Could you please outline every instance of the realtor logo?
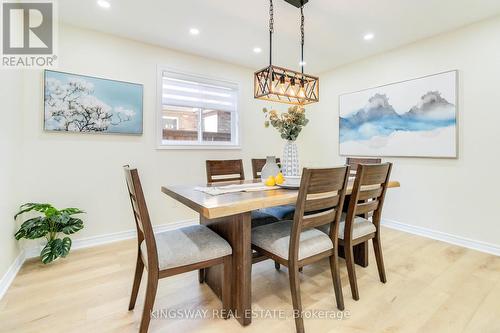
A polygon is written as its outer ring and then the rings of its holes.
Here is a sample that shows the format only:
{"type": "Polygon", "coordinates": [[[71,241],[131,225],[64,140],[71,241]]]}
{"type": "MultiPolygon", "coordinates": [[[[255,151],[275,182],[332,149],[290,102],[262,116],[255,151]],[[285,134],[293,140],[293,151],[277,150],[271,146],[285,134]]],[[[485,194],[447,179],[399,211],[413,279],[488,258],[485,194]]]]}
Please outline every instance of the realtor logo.
{"type": "Polygon", "coordinates": [[[54,54],[54,45],[55,27],[56,21],[54,13],[54,8],[55,4],[51,1],[36,2],[36,0],[28,2],[2,2],[2,67],[33,67],[37,68],[44,67],[53,67],[55,61],[57,57],[54,54]]]}

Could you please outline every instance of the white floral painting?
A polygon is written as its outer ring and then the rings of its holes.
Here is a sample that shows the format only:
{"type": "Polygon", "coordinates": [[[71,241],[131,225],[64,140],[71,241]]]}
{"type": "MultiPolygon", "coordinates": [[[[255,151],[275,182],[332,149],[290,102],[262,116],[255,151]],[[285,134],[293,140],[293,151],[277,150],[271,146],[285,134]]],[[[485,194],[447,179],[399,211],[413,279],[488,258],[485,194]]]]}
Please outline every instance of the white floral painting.
{"type": "Polygon", "coordinates": [[[457,71],[447,72],[343,95],[340,96],[339,105],[339,150],[341,155],[356,156],[383,156],[432,157],[455,158],[457,154],[457,71]]]}
{"type": "Polygon", "coordinates": [[[44,129],[48,131],[96,133],[142,134],[143,128],[143,85],[137,84],[54,71],[46,70],[44,77],[44,129]]]}

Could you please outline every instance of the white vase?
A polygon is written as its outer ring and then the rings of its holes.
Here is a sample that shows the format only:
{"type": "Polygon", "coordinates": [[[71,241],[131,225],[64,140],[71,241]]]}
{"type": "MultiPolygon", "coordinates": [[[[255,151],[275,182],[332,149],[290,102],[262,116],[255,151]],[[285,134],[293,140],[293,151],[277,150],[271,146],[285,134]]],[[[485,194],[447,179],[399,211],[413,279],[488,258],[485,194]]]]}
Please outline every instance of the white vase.
{"type": "Polygon", "coordinates": [[[263,167],[261,171],[261,178],[264,182],[268,177],[272,176],[276,176],[280,172],[280,168],[276,162],[276,157],[274,156],[267,156],[265,165],[263,167]]]}
{"type": "Polygon", "coordinates": [[[298,150],[295,141],[287,140],[284,147],[282,161],[282,172],[285,177],[292,176],[296,177],[300,175],[299,161],[298,154],[298,150]]]}

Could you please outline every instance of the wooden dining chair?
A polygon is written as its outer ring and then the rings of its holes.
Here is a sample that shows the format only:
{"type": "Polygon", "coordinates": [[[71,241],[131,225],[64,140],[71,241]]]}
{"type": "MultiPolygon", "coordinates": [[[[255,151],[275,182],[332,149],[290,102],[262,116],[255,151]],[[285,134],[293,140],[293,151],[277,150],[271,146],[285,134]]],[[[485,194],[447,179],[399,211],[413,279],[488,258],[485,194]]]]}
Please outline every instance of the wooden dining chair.
{"type": "Polygon", "coordinates": [[[346,160],[346,164],[350,166],[350,176],[352,177],[356,175],[358,167],[361,164],[379,164],[383,161],[379,158],[365,158],[347,157],[346,160]]]}
{"type": "Polygon", "coordinates": [[[357,172],[349,202],[347,214],[344,221],[340,223],[339,243],[344,246],[344,249],[352,296],[354,300],[359,300],[359,293],[357,283],[353,250],[354,246],[365,242],[372,239],[380,281],[385,284],[387,282],[382,252],[380,232],[381,214],[392,167],[391,163],[373,165],[359,164],[357,172]],[[358,215],[374,212],[371,221],[358,215]]]}
{"type": "Polygon", "coordinates": [[[243,165],[243,163],[241,159],[237,160],[206,160],[207,183],[210,184],[218,182],[234,181],[241,180],[245,180],[243,165]]]}
{"type": "MultiPolygon", "coordinates": [[[[212,184],[220,182],[235,181],[240,181],[245,180],[242,160],[207,160],[206,163],[207,183],[212,184]]],[[[279,218],[262,210],[252,211],[252,227],[263,225],[279,221],[279,218]]],[[[200,275],[200,283],[203,279],[200,275]]]]}
{"type": "Polygon", "coordinates": [[[223,314],[226,319],[230,313],[232,249],[227,241],[205,226],[197,225],[176,229],[154,234],[137,169],[132,169],[125,165],[124,169],[129,195],[136,225],[138,242],[136,266],[129,306],[129,310],[134,310],[144,268],[147,270],[147,281],[145,301],[139,331],[141,333],[147,332],[155,299],[159,279],[216,265],[223,264],[222,299],[223,314]]]}
{"type": "Polygon", "coordinates": [[[272,259],[289,268],[289,276],[293,307],[296,312],[301,314],[295,317],[296,332],[304,332],[299,280],[299,268],[327,257],[330,261],[330,266],[338,309],[343,310],[344,304],[338,262],[338,231],[349,173],[349,167],[339,167],[327,169],[310,169],[304,168],[296,206],[296,212],[293,221],[283,221],[252,229],[252,248],[259,253],[272,259]],[[314,227],[329,224],[331,232],[327,235],[314,227]]]}
{"type": "MultiPolygon", "coordinates": [[[[379,164],[383,161],[379,158],[363,158],[347,157],[346,160],[346,164],[350,166],[351,168],[350,177],[355,177],[358,169],[359,164],[379,164]]],[[[362,215],[363,218],[369,219],[371,216],[370,212],[362,215]]]]}
{"type": "MultiPolygon", "coordinates": [[[[261,177],[261,173],[262,169],[266,163],[266,159],[259,159],[253,158],[252,160],[251,158],[252,167],[253,179],[255,180],[259,180],[261,177]]],[[[281,165],[280,158],[276,158],[276,162],[278,165],[279,166],[281,165]]]]}
{"type": "MultiPolygon", "coordinates": [[[[207,160],[206,163],[207,183],[210,184],[221,182],[245,180],[242,160],[207,160]]],[[[280,218],[262,209],[251,211],[251,226],[252,228],[276,222],[280,220],[280,218]]],[[[199,283],[205,283],[205,269],[199,269],[199,283]]],[[[267,258],[258,256],[254,253],[253,263],[257,263],[267,258]]],[[[279,271],[280,265],[275,261],[275,268],[279,271]]],[[[274,207],[270,209],[273,211],[274,207]]]]}

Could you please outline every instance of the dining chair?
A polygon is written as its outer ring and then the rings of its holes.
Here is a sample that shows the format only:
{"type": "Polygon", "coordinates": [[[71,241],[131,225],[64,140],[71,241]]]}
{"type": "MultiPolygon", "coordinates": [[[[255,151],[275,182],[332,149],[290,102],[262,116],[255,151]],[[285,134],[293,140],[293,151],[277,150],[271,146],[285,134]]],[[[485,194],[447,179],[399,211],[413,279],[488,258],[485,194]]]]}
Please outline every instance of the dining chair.
{"type": "Polygon", "coordinates": [[[234,181],[241,180],[245,180],[243,165],[241,158],[237,160],[206,160],[207,183],[210,184],[218,182],[234,181]]]}
{"type": "MultiPolygon", "coordinates": [[[[241,159],[237,160],[206,160],[206,166],[207,182],[209,185],[215,183],[231,181],[240,181],[245,180],[244,173],[243,163],[241,159]]],[[[265,225],[279,221],[280,219],[262,210],[256,210],[251,212],[251,227],[254,228],[260,226],[265,225]]],[[[199,282],[204,284],[206,273],[204,269],[199,269],[199,282]]],[[[253,263],[256,263],[266,259],[254,253],[253,259],[253,263]]],[[[275,262],[275,268],[280,269],[279,264],[275,262]]]]}
{"type": "Polygon", "coordinates": [[[379,164],[383,161],[379,158],[365,158],[347,157],[346,160],[346,164],[350,166],[351,167],[350,176],[352,177],[356,175],[359,164],[379,164]]]}
{"type": "Polygon", "coordinates": [[[204,225],[196,225],[154,234],[139,176],[137,169],[131,169],[128,165],[124,168],[129,195],[136,226],[138,243],[135,273],[129,306],[129,311],[134,309],[144,269],[147,269],[147,282],[145,300],[141,320],[139,332],[143,333],[147,332],[155,299],[159,279],[199,269],[223,264],[222,298],[223,316],[227,319],[230,312],[232,249],[228,242],[204,225]]]}
{"type": "MultiPolygon", "coordinates": [[[[344,310],[344,304],[338,262],[338,231],[349,174],[349,166],[324,169],[303,169],[300,187],[293,221],[282,221],[252,229],[252,248],[259,253],[272,259],[288,267],[292,301],[294,309],[298,314],[302,314],[299,278],[299,268],[325,258],[329,259],[337,306],[339,310],[344,310]],[[331,232],[327,235],[314,227],[329,224],[331,232]]],[[[304,325],[302,315],[295,316],[296,332],[304,332],[304,325]]]]}
{"type": "MultiPolygon", "coordinates": [[[[221,182],[245,180],[242,159],[239,160],[207,160],[206,163],[207,183],[210,184],[221,182]]],[[[279,218],[261,210],[252,211],[252,227],[255,227],[279,221],[279,218]]]]}
{"type": "Polygon", "coordinates": [[[349,201],[347,213],[344,221],[340,223],[339,243],[344,246],[345,256],[352,296],[354,300],[359,300],[359,293],[357,283],[353,250],[354,246],[372,239],[379,276],[381,283],[387,282],[382,252],[380,232],[381,214],[392,167],[391,163],[370,165],[364,164],[359,164],[352,191],[349,201]],[[372,221],[358,215],[373,212],[372,221]]]}
{"type": "MultiPolygon", "coordinates": [[[[260,159],[255,158],[251,159],[252,166],[253,178],[255,180],[257,180],[261,178],[261,173],[262,169],[266,163],[266,159],[260,159]]],[[[276,162],[278,165],[279,166],[281,165],[280,158],[276,158],[276,162]]]]}
{"type": "MultiPolygon", "coordinates": [[[[357,172],[358,166],[361,164],[379,164],[383,161],[379,158],[363,158],[347,157],[346,160],[346,164],[350,166],[351,168],[350,177],[355,177],[357,172]]],[[[362,215],[365,219],[369,219],[371,216],[370,212],[362,215]]]]}

